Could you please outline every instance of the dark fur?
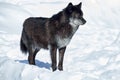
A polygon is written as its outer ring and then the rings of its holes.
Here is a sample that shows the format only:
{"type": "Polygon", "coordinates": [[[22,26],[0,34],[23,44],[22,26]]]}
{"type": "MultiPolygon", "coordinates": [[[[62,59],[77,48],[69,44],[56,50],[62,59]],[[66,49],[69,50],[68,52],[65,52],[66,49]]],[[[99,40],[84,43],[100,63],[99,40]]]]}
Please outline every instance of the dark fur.
{"type": "Polygon", "coordinates": [[[72,3],[69,3],[67,7],[57,14],[53,15],[51,18],[37,17],[31,17],[25,20],[24,24],[23,25],[23,29],[20,44],[21,50],[23,53],[27,53],[28,51],[29,55],[28,58],[29,64],[35,64],[35,57],[38,51],[42,48],[46,49],[50,49],[52,65],[52,69],[54,72],[57,68],[57,63],[56,58],[57,48],[59,51],[59,61],[58,68],[59,70],[63,70],[63,60],[66,47],[69,42],[69,41],[72,37],[79,26],[78,24],[76,27],[76,22],[72,24],[72,22],[70,25],[70,18],[74,19],[78,18],[77,19],[81,20],[81,24],[85,24],[86,21],[83,18],[83,13],[81,9],[81,3],[77,5],[72,5],[72,3]],[[74,26],[75,24],[75,29],[74,29],[73,25],[74,26]],[[66,39],[66,43],[65,41],[66,39]]]}

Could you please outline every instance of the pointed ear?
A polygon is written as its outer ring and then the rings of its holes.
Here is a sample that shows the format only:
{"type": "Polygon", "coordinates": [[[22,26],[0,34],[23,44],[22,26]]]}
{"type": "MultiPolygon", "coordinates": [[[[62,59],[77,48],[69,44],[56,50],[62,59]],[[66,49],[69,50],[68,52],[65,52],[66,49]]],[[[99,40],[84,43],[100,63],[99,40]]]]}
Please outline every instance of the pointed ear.
{"type": "Polygon", "coordinates": [[[67,7],[70,7],[74,5],[70,2],[67,7]]]}
{"type": "Polygon", "coordinates": [[[67,7],[68,12],[70,13],[74,10],[72,10],[73,4],[70,2],[67,7]]]}
{"type": "Polygon", "coordinates": [[[83,7],[82,6],[82,2],[81,2],[78,4],[79,8],[83,7]]]}

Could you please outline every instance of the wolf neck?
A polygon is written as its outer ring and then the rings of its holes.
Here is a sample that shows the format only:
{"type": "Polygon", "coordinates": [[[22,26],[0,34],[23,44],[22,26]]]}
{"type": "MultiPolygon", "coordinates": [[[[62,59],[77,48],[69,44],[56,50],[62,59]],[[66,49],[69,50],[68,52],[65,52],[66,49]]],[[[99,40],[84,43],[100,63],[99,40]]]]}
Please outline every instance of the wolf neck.
{"type": "Polygon", "coordinates": [[[52,19],[54,21],[58,21],[60,23],[68,23],[69,22],[69,18],[68,20],[64,12],[62,11],[54,15],[49,19],[52,19]]]}
{"type": "Polygon", "coordinates": [[[74,23],[70,21],[69,24],[71,25],[72,29],[72,34],[74,34],[77,30],[79,27],[79,25],[75,24],[74,23]]]}
{"type": "MultiPolygon", "coordinates": [[[[64,29],[65,31],[67,27],[68,28],[70,29],[70,27],[69,27],[70,25],[72,30],[70,32],[72,36],[76,31],[78,29],[79,25],[78,23],[76,24],[75,24],[73,19],[68,16],[70,15],[68,15],[63,11],[62,11],[57,14],[53,15],[50,19],[52,19],[52,20],[55,24],[55,26],[59,27],[60,30],[61,26],[63,27],[63,25],[65,29],[64,29]]],[[[65,34],[64,33],[64,35],[65,35],[65,34]]]]}

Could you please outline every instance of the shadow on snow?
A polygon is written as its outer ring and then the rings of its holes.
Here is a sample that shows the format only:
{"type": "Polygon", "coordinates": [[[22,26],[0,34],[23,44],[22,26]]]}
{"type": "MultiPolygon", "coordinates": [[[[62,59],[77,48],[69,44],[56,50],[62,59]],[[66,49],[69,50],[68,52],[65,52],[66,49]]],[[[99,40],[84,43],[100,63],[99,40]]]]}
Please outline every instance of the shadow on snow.
{"type": "MultiPolygon", "coordinates": [[[[35,60],[36,64],[36,66],[37,66],[41,68],[45,68],[49,70],[50,70],[50,64],[48,62],[46,63],[43,62],[38,60],[35,60]]],[[[28,60],[17,60],[22,63],[28,64],[28,60]]]]}

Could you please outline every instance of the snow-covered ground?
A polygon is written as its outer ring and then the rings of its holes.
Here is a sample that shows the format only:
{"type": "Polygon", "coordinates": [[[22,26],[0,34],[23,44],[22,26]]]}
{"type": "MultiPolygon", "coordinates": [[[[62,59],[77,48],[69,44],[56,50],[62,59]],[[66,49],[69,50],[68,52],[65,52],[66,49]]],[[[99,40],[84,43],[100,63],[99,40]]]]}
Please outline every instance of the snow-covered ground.
{"type": "Polygon", "coordinates": [[[119,80],[120,78],[120,25],[120,4],[119,6],[120,1],[118,0],[76,0],[71,1],[67,0],[16,0],[0,0],[0,80],[119,80]],[[73,4],[77,4],[81,1],[83,2],[83,4],[82,9],[84,13],[84,16],[87,21],[87,22],[84,26],[80,26],[69,45],[66,52],[64,62],[64,71],[58,71],[52,72],[51,68],[50,67],[51,62],[50,60],[49,51],[43,50],[42,50],[37,54],[36,58],[37,66],[29,65],[27,61],[27,55],[22,54],[19,48],[19,43],[21,34],[22,26],[24,19],[25,19],[30,16],[42,16],[49,17],[66,7],[69,2],[73,2],[73,4]]]}

